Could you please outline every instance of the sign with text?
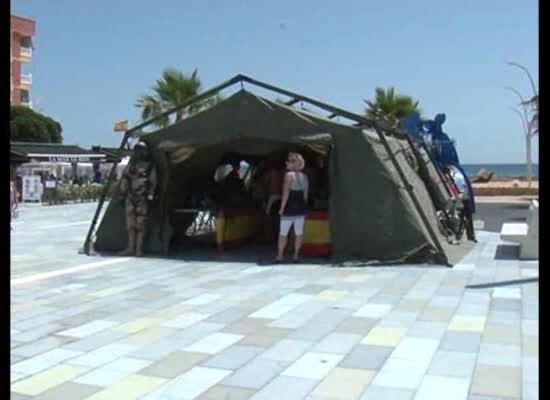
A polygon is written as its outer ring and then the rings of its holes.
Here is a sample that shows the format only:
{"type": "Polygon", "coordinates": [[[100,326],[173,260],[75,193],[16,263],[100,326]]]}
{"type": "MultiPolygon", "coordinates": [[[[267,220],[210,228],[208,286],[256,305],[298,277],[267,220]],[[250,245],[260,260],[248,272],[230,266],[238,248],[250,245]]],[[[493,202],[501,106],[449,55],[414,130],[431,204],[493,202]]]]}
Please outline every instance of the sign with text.
{"type": "Polygon", "coordinates": [[[23,201],[41,201],[42,192],[43,190],[40,176],[32,175],[30,176],[23,176],[23,182],[22,193],[23,201]]]}
{"type": "Polygon", "coordinates": [[[71,162],[69,163],[78,162],[90,162],[90,158],[86,156],[49,156],[48,160],[51,162],[71,162]]]}

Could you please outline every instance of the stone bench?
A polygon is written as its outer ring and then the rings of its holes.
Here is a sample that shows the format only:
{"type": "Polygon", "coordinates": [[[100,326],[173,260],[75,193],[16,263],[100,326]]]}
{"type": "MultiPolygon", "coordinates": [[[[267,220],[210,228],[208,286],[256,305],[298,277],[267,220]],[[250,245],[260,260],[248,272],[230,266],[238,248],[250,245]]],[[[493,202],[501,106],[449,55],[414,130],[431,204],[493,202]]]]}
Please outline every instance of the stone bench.
{"type": "Polygon", "coordinates": [[[538,259],[539,245],[539,205],[538,200],[533,200],[530,206],[527,219],[527,223],[505,223],[503,224],[500,236],[502,240],[518,243],[520,247],[520,259],[538,259]]]}

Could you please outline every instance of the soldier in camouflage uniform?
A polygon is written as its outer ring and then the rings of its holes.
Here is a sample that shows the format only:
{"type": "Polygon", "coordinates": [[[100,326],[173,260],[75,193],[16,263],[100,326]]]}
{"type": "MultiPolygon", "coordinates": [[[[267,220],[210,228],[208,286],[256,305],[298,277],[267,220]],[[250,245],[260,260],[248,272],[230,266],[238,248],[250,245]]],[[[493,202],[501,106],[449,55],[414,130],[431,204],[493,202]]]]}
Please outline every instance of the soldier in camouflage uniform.
{"type": "Polygon", "coordinates": [[[128,247],[119,255],[135,255],[139,257],[143,255],[143,245],[145,230],[145,226],[148,213],[149,203],[153,198],[154,191],[156,186],[156,171],[149,157],[147,146],[144,142],[138,142],[134,148],[134,154],[121,179],[120,188],[119,192],[126,201],[126,218],[128,234],[128,247]]]}

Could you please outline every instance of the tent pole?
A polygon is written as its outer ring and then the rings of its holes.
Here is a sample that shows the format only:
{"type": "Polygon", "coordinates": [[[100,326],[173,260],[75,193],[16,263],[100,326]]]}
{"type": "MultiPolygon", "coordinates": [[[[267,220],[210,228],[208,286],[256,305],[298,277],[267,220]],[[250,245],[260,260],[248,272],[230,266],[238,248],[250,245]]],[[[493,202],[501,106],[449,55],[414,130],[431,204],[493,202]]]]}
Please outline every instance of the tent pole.
{"type": "Polygon", "coordinates": [[[442,246],[435,232],[432,228],[414,192],[413,186],[408,181],[401,167],[397,161],[383,132],[380,131],[380,127],[376,125],[374,128],[378,135],[396,170],[409,195],[427,230],[436,247],[440,254],[440,259],[443,264],[447,266],[451,266],[449,262],[442,246]]]}
{"type": "Polygon", "coordinates": [[[372,128],[373,122],[365,117],[328,104],[299,94],[282,89],[277,87],[251,78],[243,75],[237,76],[244,81],[256,86],[281,94],[293,98],[291,105],[292,104],[299,101],[303,101],[330,112],[360,123],[372,128]]]}
{"type": "MultiPolygon", "coordinates": [[[[101,196],[99,200],[98,205],[88,232],[83,248],[86,255],[90,255],[91,249],[91,240],[103,206],[111,185],[114,180],[116,176],[116,170],[119,162],[115,162],[112,167],[107,181],[103,188],[101,196]]],[[[123,151],[130,136],[127,131],[124,136],[119,147],[119,150],[123,151]]]]}

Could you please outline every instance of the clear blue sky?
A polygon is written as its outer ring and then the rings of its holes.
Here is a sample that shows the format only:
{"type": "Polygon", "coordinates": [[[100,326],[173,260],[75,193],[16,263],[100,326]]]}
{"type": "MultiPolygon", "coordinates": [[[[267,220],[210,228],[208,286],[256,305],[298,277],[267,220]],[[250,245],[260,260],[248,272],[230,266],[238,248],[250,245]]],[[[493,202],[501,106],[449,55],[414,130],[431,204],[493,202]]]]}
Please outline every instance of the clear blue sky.
{"type": "MultiPolygon", "coordinates": [[[[420,100],[422,109],[430,118],[440,111],[448,114],[444,130],[456,140],[462,162],[525,162],[525,148],[520,119],[509,108],[518,102],[514,94],[505,90],[511,84],[527,96],[531,93],[529,82],[523,73],[506,65],[507,60],[518,61],[529,69],[538,85],[538,2],[533,0],[433,1],[304,0],[300,1],[228,0],[115,0],[76,1],[72,0],[11,0],[12,13],[33,18],[37,21],[33,61],[25,71],[34,74],[31,98],[39,110],[59,120],[64,128],[65,143],[117,145],[121,138],[111,130],[115,119],[128,119],[134,124],[140,116],[134,105],[137,97],[146,93],[165,67],[172,66],[188,72],[197,67],[205,89],[240,72],[357,112],[363,112],[363,98],[372,96],[376,86],[394,86],[398,92],[412,95],[420,100]]],[[[534,159],[538,161],[538,142],[534,140],[534,159]]]]}

